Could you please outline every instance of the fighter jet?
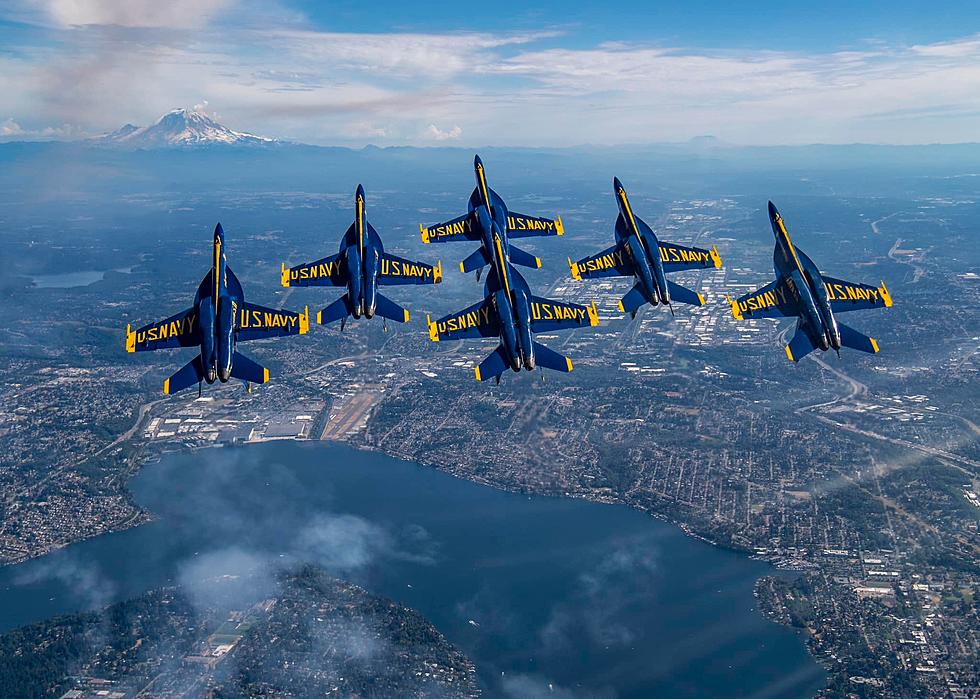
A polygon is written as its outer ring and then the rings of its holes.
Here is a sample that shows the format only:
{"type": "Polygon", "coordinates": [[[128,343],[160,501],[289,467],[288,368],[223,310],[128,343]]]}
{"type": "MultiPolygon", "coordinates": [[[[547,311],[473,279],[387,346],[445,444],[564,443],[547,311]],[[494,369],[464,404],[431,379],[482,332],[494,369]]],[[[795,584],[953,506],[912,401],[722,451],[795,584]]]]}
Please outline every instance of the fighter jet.
{"type": "Polygon", "coordinates": [[[364,188],[359,184],[355,193],[355,219],[342,238],[339,254],[289,268],[283,263],[280,281],[284,287],[317,286],[347,286],[347,293],[316,314],[317,323],[325,324],[340,320],[342,331],[349,316],[372,318],[375,314],[399,322],[409,322],[410,312],[377,291],[378,285],[430,284],[442,282],[441,262],[436,266],[415,262],[386,253],[379,235],[367,219],[364,188]]]}
{"type": "Polygon", "coordinates": [[[127,324],[126,335],[126,351],[139,352],[178,347],[200,347],[200,353],[163,383],[163,394],[175,393],[197,383],[200,391],[202,382],[213,383],[218,380],[223,383],[232,378],[243,380],[250,391],[252,383],[266,383],[269,379],[269,370],[237,351],[237,343],[272,337],[307,333],[309,328],[308,308],[302,313],[273,309],[246,302],[240,282],[227,264],[223,230],[220,222],[214,229],[212,268],[200,284],[191,307],[162,321],[146,325],[134,331],[127,324]]]}
{"type": "Polygon", "coordinates": [[[501,374],[509,367],[516,373],[522,369],[533,370],[536,365],[562,372],[571,372],[573,367],[571,359],[554,351],[532,339],[532,333],[550,332],[599,324],[595,302],[589,307],[533,296],[522,276],[510,265],[505,265],[501,274],[494,268],[488,273],[485,286],[485,297],[482,301],[459,312],[448,315],[434,322],[427,317],[430,340],[435,342],[483,337],[499,337],[502,343],[475,370],[476,379],[481,382],[493,378],[499,384],[501,374]]]}
{"type": "Polygon", "coordinates": [[[616,243],[603,251],[575,262],[568,261],[573,279],[623,276],[636,278],[635,286],[620,300],[619,309],[635,317],[638,310],[644,303],[668,305],[673,315],[672,300],[703,307],[705,301],[702,295],[666,279],[665,273],[713,266],[720,269],[722,263],[716,247],[709,250],[684,246],[660,241],[649,226],[633,212],[625,190],[618,178],[614,178],[613,185],[619,212],[615,226],[616,243]]]}
{"type": "Polygon", "coordinates": [[[770,200],[768,210],[775,239],[774,262],[776,280],[764,287],[734,300],[728,298],[734,317],[739,320],[749,317],[798,317],[795,334],[785,349],[788,358],[795,363],[817,348],[825,351],[832,348],[839,354],[842,346],[868,353],[876,353],[880,350],[877,341],[838,321],[835,314],[855,310],[892,306],[892,299],[883,281],[878,287],[837,279],[821,274],[814,262],[804,253],[793,245],[783,220],[776,208],[770,200]]]}
{"type": "Polygon", "coordinates": [[[483,267],[491,264],[501,276],[503,267],[507,262],[532,268],[541,268],[541,259],[509,244],[509,239],[558,235],[565,234],[561,218],[551,219],[536,217],[509,211],[504,201],[487,183],[483,162],[477,154],[474,160],[476,186],[468,201],[468,212],[462,216],[427,228],[419,224],[423,243],[465,240],[481,243],[481,247],[460,263],[461,273],[476,271],[478,281],[483,267]]]}

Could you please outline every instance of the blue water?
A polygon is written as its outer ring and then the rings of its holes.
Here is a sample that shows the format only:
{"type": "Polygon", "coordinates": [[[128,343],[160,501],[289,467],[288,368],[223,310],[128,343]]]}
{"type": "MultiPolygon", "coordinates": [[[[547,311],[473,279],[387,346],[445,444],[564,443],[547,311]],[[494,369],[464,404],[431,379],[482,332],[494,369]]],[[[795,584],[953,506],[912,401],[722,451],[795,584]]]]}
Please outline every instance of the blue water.
{"type": "Polygon", "coordinates": [[[821,688],[824,676],[794,633],[765,619],[755,608],[753,581],[772,570],[766,565],[686,537],[676,528],[625,507],[504,493],[405,462],[336,445],[281,443],[173,455],[145,467],[130,485],[138,502],[160,517],[151,524],[87,541],[22,565],[0,569],[0,629],[7,629],[64,612],[101,605],[165,584],[181,583],[205,604],[221,587],[212,582],[215,576],[249,574],[257,581],[251,595],[261,596],[265,570],[299,561],[312,561],[419,611],[475,661],[489,696],[525,697],[570,689],[575,697],[803,697],[821,688]]]}
{"type": "MultiPolygon", "coordinates": [[[[103,280],[108,271],[90,270],[63,273],[38,275],[33,275],[31,279],[35,288],[53,288],[62,289],[82,287],[90,285],[103,280]]],[[[132,268],[121,268],[112,271],[129,273],[132,268]]]]}

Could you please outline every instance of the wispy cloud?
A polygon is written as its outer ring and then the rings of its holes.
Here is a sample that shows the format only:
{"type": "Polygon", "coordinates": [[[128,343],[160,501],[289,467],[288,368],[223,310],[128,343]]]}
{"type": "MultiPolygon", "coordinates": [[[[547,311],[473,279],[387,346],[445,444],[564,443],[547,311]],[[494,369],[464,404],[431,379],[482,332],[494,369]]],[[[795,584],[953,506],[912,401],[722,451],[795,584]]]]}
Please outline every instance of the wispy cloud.
{"type": "Polygon", "coordinates": [[[24,125],[27,133],[65,124],[76,130],[101,133],[125,122],[146,123],[172,107],[208,101],[234,128],[308,142],[397,144],[448,141],[472,144],[555,145],[676,141],[708,133],[734,143],[917,142],[974,140],[980,106],[980,36],[929,44],[869,45],[867,49],[813,53],[760,49],[705,50],[692,46],[595,42],[545,27],[540,32],[439,32],[347,33],[321,30],[288,12],[218,0],[195,3],[117,3],[106,0],[50,0],[33,6],[35,19],[50,28],[42,36],[8,30],[10,50],[0,55],[0,118],[24,125]]]}

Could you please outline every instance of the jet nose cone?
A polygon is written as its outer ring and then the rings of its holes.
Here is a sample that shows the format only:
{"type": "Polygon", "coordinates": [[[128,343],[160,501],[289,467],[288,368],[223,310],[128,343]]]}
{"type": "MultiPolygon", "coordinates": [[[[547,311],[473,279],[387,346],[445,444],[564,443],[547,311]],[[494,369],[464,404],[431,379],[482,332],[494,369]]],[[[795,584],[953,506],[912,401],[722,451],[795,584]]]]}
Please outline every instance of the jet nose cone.
{"type": "Polygon", "coordinates": [[[214,236],[216,240],[223,239],[223,230],[222,225],[218,222],[214,230],[214,236]]]}
{"type": "Polygon", "coordinates": [[[477,154],[474,159],[474,167],[477,168],[482,168],[483,166],[483,162],[479,155],[477,154]]]}
{"type": "Polygon", "coordinates": [[[772,201],[768,201],[768,212],[771,219],[774,219],[779,216],[778,211],[772,201]]]}
{"type": "Polygon", "coordinates": [[[614,189],[614,191],[618,193],[620,190],[624,189],[622,184],[618,177],[614,177],[613,183],[614,189]]]}
{"type": "Polygon", "coordinates": [[[358,184],[356,189],[355,196],[362,199],[365,197],[364,187],[360,184],[358,184]]]}

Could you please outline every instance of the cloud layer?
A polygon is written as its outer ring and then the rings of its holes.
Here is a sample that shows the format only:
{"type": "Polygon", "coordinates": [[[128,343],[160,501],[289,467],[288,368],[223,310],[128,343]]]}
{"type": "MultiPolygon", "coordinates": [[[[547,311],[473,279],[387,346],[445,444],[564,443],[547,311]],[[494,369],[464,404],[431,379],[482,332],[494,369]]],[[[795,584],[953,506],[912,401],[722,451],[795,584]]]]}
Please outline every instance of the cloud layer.
{"type": "Polygon", "coordinates": [[[865,49],[814,53],[743,49],[723,51],[651,44],[582,42],[583,37],[548,29],[539,32],[347,33],[322,31],[299,18],[264,8],[261,22],[249,22],[249,11],[230,0],[116,3],[109,0],[52,0],[20,9],[15,18],[45,31],[9,29],[4,40],[12,49],[0,55],[0,122],[7,125],[0,138],[24,137],[11,131],[11,122],[26,134],[44,134],[46,129],[94,133],[113,129],[127,121],[144,125],[171,108],[208,101],[231,128],[315,143],[572,145],[678,141],[709,133],[727,141],[748,144],[835,142],[921,143],[975,140],[980,118],[980,38],[973,36],[932,44],[886,45],[869,43],[865,49]]]}

